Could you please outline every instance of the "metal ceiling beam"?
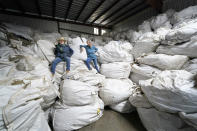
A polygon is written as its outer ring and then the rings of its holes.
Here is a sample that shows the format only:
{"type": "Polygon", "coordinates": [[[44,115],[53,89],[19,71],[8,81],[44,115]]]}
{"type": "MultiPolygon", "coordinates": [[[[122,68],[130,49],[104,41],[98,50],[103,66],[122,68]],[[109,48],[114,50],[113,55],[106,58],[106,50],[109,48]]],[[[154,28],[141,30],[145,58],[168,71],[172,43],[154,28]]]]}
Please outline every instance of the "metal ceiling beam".
{"type": "Polygon", "coordinates": [[[22,13],[25,13],[25,10],[22,5],[20,0],[14,0],[17,6],[22,13]]]}
{"type": "Polygon", "coordinates": [[[106,0],[101,0],[101,2],[96,6],[98,7],[94,7],[96,8],[87,16],[89,17],[85,17],[87,18],[82,22],[86,23],[88,20],[94,13],[105,1],[106,0]]]}
{"type": "Polygon", "coordinates": [[[37,9],[38,14],[41,15],[40,4],[39,5],[39,0],[35,0],[35,4],[37,9]]]}
{"type": "Polygon", "coordinates": [[[137,14],[143,10],[144,10],[150,7],[149,5],[145,5],[144,7],[140,8],[131,14],[126,16],[112,24],[114,25],[121,22],[121,21],[125,21],[124,20],[137,14]]]}
{"type": "Polygon", "coordinates": [[[56,7],[56,0],[53,0],[52,3],[52,16],[55,17],[56,7]]]}
{"type": "Polygon", "coordinates": [[[89,1],[90,0],[86,0],[86,1],[82,7],[80,11],[75,19],[76,22],[85,8],[89,1]]]}
{"type": "Polygon", "coordinates": [[[116,0],[113,4],[112,3],[110,7],[109,7],[101,13],[100,12],[100,16],[99,14],[91,23],[92,24],[102,16],[107,12],[119,2],[119,0],[116,0]]]}
{"type": "Polygon", "coordinates": [[[69,0],[69,4],[67,8],[67,10],[65,15],[65,19],[67,19],[69,14],[70,9],[72,5],[73,0],[69,0]]]}
{"type": "Polygon", "coordinates": [[[132,1],[129,1],[123,5],[121,6],[112,13],[107,17],[102,20],[99,24],[101,24],[102,23],[116,14],[118,13],[116,12],[118,12],[124,8],[126,6],[132,3],[134,0],[130,0],[132,1]]]}
{"type": "Polygon", "coordinates": [[[75,24],[80,25],[94,27],[102,28],[107,29],[112,29],[104,26],[96,25],[92,26],[94,25],[79,22],[71,21],[62,19],[62,18],[55,17],[55,18],[47,16],[41,16],[37,14],[33,15],[35,14],[31,14],[27,13],[25,14],[11,10],[7,11],[9,10],[5,10],[2,8],[0,8],[0,14],[4,14],[11,15],[20,16],[32,18],[38,19],[42,19],[52,21],[57,21],[65,23],[75,24]]]}
{"type": "Polygon", "coordinates": [[[117,16],[109,22],[108,22],[104,25],[108,25],[120,17],[123,16],[127,13],[132,11],[139,7],[146,2],[144,1],[146,0],[144,0],[135,6],[124,11],[124,12],[117,16]]]}

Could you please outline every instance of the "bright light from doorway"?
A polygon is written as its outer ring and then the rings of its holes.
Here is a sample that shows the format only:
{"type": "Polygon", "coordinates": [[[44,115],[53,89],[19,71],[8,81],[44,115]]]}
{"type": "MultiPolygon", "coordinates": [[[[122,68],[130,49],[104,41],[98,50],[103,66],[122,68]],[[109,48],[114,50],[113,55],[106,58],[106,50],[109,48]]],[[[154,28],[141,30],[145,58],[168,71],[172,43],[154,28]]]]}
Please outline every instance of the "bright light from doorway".
{"type": "Polygon", "coordinates": [[[98,35],[99,33],[99,29],[98,28],[94,28],[94,34],[98,35]]]}
{"type": "Polygon", "coordinates": [[[105,34],[106,32],[107,31],[102,29],[101,31],[101,35],[105,34]]]}

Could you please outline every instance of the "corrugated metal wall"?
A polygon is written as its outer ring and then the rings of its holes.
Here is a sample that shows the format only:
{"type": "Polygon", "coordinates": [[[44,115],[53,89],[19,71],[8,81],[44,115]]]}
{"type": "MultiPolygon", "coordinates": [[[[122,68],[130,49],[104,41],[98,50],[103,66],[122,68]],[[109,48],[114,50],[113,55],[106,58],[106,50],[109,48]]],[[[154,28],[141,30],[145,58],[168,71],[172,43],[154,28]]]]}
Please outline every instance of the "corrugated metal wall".
{"type": "MultiPolygon", "coordinates": [[[[113,29],[119,32],[122,31],[127,30],[131,28],[136,29],[137,25],[141,24],[143,21],[148,19],[152,17],[153,16],[159,15],[158,14],[154,9],[150,8],[148,9],[147,9],[139,13],[134,16],[129,18],[124,21],[121,22],[116,25],[115,25],[113,29]]],[[[164,12],[168,10],[169,9],[173,9],[177,11],[179,11],[185,8],[193,5],[197,5],[197,0],[165,0],[163,4],[163,8],[162,11],[164,12]]]]}

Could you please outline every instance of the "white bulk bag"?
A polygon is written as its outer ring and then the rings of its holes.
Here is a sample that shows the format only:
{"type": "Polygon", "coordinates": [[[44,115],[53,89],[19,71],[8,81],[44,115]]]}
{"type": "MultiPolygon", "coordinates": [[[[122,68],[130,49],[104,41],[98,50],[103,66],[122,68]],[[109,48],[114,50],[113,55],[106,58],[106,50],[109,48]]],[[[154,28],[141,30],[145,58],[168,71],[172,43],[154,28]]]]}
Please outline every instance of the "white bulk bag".
{"type": "Polygon", "coordinates": [[[137,41],[141,34],[141,32],[137,32],[133,30],[129,30],[126,35],[126,38],[131,42],[136,42],[137,41]]]}
{"type": "Polygon", "coordinates": [[[130,79],[134,82],[138,84],[139,82],[139,80],[146,80],[150,78],[154,77],[161,72],[159,69],[151,66],[140,64],[142,65],[133,64],[131,67],[131,72],[130,79]]]}
{"type": "Polygon", "coordinates": [[[128,43],[123,43],[116,41],[112,41],[110,42],[103,47],[101,51],[100,49],[98,52],[98,56],[99,62],[103,63],[120,62],[133,62],[133,58],[129,51],[132,49],[132,45],[131,44],[127,42],[128,43]]]}
{"type": "MultiPolygon", "coordinates": [[[[167,14],[163,13],[164,14],[161,14],[152,19],[150,25],[151,23],[151,26],[154,30],[160,27],[164,27],[168,21],[168,17],[167,14]]],[[[172,25],[168,24],[170,25],[169,28],[172,28],[170,26],[172,25]]]]}
{"type": "Polygon", "coordinates": [[[57,41],[61,36],[61,34],[57,33],[46,33],[36,32],[34,37],[35,41],[41,40],[45,40],[52,43],[56,43],[57,41]]]}
{"type": "Polygon", "coordinates": [[[111,109],[120,113],[130,113],[135,110],[135,107],[132,106],[128,100],[127,100],[125,101],[124,101],[120,103],[112,105],[110,105],[110,107],[111,109]]]}
{"type": "Polygon", "coordinates": [[[94,103],[95,99],[97,99],[98,95],[98,88],[93,86],[91,86],[83,82],[72,80],[64,80],[61,84],[60,90],[61,96],[61,100],[65,105],[72,106],[82,106],[94,103]]]}
{"type": "Polygon", "coordinates": [[[180,112],[179,115],[181,118],[182,119],[189,125],[193,126],[196,130],[197,128],[197,113],[190,113],[180,112]]]}
{"type": "Polygon", "coordinates": [[[49,41],[45,40],[38,40],[37,42],[38,46],[41,50],[45,57],[49,62],[52,62],[55,58],[54,52],[55,46],[55,44],[49,41]]]}
{"type": "Polygon", "coordinates": [[[81,60],[86,60],[87,59],[87,55],[85,50],[83,47],[83,51],[84,52],[80,53],[80,45],[87,45],[86,41],[88,41],[84,38],[77,37],[72,39],[72,43],[70,45],[71,48],[73,49],[74,53],[72,57],[73,58],[81,60]]]}
{"type": "Polygon", "coordinates": [[[189,61],[182,67],[182,69],[194,74],[197,74],[197,59],[193,59],[189,61]]]}
{"type": "Polygon", "coordinates": [[[145,21],[140,25],[138,26],[138,30],[144,33],[149,32],[151,32],[151,26],[149,21],[145,21]]]}
{"type": "Polygon", "coordinates": [[[81,106],[73,106],[71,107],[60,105],[57,106],[58,103],[56,103],[54,112],[53,113],[53,125],[54,131],[69,131],[76,130],[92,123],[96,121],[102,116],[104,108],[104,104],[103,103],[99,98],[96,102],[91,105],[81,106]]]}
{"type": "Polygon", "coordinates": [[[151,108],[152,106],[146,97],[143,92],[142,92],[140,87],[137,87],[132,93],[130,97],[129,96],[129,100],[131,104],[131,105],[137,108],[151,108]]]}
{"type": "Polygon", "coordinates": [[[154,78],[148,80],[140,81],[139,83],[143,91],[151,104],[155,107],[161,111],[164,111],[172,113],[176,113],[181,111],[184,112],[188,113],[197,111],[197,89],[195,88],[195,84],[194,75],[186,71],[182,70],[172,70],[170,71],[164,71],[154,78]]]}
{"type": "Polygon", "coordinates": [[[148,108],[150,109],[144,108],[137,108],[138,113],[141,120],[143,124],[148,131],[195,131],[195,129],[187,125],[183,120],[178,117],[178,115],[170,114],[171,113],[161,112],[159,111],[154,108],[148,108]]]}
{"type": "Polygon", "coordinates": [[[113,62],[115,63],[102,64],[101,66],[101,70],[100,68],[101,74],[103,74],[105,76],[109,78],[119,79],[124,78],[128,78],[130,73],[131,69],[130,63],[124,62],[113,62]]]}
{"type": "Polygon", "coordinates": [[[16,103],[8,104],[3,110],[3,119],[7,130],[13,130],[17,131],[26,130],[33,131],[38,130],[51,131],[49,126],[46,120],[45,119],[43,111],[41,109],[40,105],[41,99],[33,100],[29,99],[27,99],[31,101],[17,101],[16,103]]]}
{"type": "Polygon", "coordinates": [[[153,32],[158,36],[159,40],[160,41],[161,41],[165,40],[165,36],[173,29],[171,29],[167,27],[161,27],[157,29],[153,32]]]}
{"type": "Polygon", "coordinates": [[[2,116],[3,112],[3,107],[0,107],[0,130],[3,131],[7,131],[7,130],[4,124],[3,115],[2,116]]]}
{"type": "Polygon", "coordinates": [[[151,52],[155,52],[156,49],[159,44],[160,43],[153,42],[153,40],[146,39],[148,40],[146,42],[142,41],[144,42],[138,41],[136,42],[133,48],[132,53],[135,59],[136,58],[137,58],[144,54],[151,53],[151,52]]]}
{"type": "Polygon", "coordinates": [[[122,80],[114,79],[106,79],[104,82],[103,87],[100,88],[99,95],[104,102],[105,105],[110,105],[119,103],[126,100],[127,99],[128,99],[134,89],[136,85],[131,81],[128,79],[120,79],[122,80]]]}
{"type": "Polygon", "coordinates": [[[161,71],[157,68],[142,64],[141,65],[133,64],[131,67],[131,71],[135,73],[139,74],[145,77],[147,77],[147,79],[150,78],[157,76],[161,71]]]}
{"type": "Polygon", "coordinates": [[[162,54],[177,55],[183,55],[191,57],[197,57],[197,36],[195,36],[190,39],[192,40],[188,42],[183,44],[179,45],[166,46],[162,45],[158,47],[156,52],[162,54]]]}
{"type": "Polygon", "coordinates": [[[175,24],[183,21],[187,19],[191,19],[197,17],[197,6],[191,6],[189,7],[184,9],[179,12],[177,12],[173,15],[172,19],[172,23],[175,24]]]}
{"type": "Polygon", "coordinates": [[[13,24],[7,23],[3,23],[5,26],[6,30],[10,33],[12,33],[18,36],[20,36],[24,38],[30,40],[34,40],[32,38],[33,34],[33,30],[31,28],[24,26],[13,24]]]}
{"type": "Polygon", "coordinates": [[[137,61],[141,64],[145,64],[157,67],[157,68],[165,70],[180,69],[181,69],[182,66],[188,61],[188,57],[187,56],[179,55],[174,55],[174,56],[163,54],[149,54],[138,58],[137,61]]]}
{"type": "Polygon", "coordinates": [[[10,56],[13,56],[15,54],[14,49],[6,46],[5,47],[1,47],[0,50],[0,59],[3,60],[8,60],[10,56]]]}
{"type": "Polygon", "coordinates": [[[174,29],[167,34],[166,33],[165,39],[166,40],[162,41],[162,44],[172,45],[176,45],[175,44],[184,42],[189,41],[191,37],[196,35],[197,33],[197,19],[193,19],[195,20],[192,20],[188,22],[185,23],[184,26],[178,27],[174,29]]]}

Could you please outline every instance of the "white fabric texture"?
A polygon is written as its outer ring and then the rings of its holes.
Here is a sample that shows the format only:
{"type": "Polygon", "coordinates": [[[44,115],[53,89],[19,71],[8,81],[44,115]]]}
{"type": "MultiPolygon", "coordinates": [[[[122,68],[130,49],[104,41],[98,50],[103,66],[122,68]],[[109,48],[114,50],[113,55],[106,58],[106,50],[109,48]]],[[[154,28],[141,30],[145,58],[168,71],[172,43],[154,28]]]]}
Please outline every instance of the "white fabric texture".
{"type": "Polygon", "coordinates": [[[72,106],[82,106],[92,104],[98,96],[98,88],[93,86],[91,86],[86,83],[78,81],[72,80],[64,80],[61,84],[60,90],[61,94],[61,100],[65,105],[72,106]]]}
{"type": "Polygon", "coordinates": [[[148,108],[150,109],[144,108],[137,108],[138,113],[141,120],[143,124],[148,131],[195,131],[195,129],[186,125],[184,121],[177,116],[179,115],[169,114],[171,113],[161,112],[159,111],[154,108],[148,108]]]}
{"type": "Polygon", "coordinates": [[[130,73],[131,69],[130,63],[124,62],[113,62],[115,63],[102,64],[101,66],[101,70],[100,68],[101,74],[102,74],[108,78],[120,79],[124,78],[128,78],[130,73]]]}
{"type": "Polygon", "coordinates": [[[148,54],[144,56],[138,58],[137,61],[141,64],[146,64],[152,66],[154,66],[160,69],[165,70],[181,69],[184,64],[188,61],[188,57],[187,56],[179,55],[172,55],[174,56],[163,54],[148,54]]]}
{"type": "Polygon", "coordinates": [[[110,105],[110,107],[111,109],[120,113],[130,113],[135,110],[135,107],[132,106],[128,100],[127,100],[125,101],[124,101],[120,103],[112,105],[110,105]]]}
{"type": "Polygon", "coordinates": [[[195,84],[194,75],[186,71],[182,70],[173,70],[169,71],[164,71],[154,78],[148,80],[142,81],[139,82],[140,85],[143,91],[151,104],[159,110],[162,111],[173,113],[181,112],[185,112],[188,113],[197,111],[197,89],[195,88],[195,84]]]}
{"type": "Polygon", "coordinates": [[[192,37],[190,41],[186,43],[180,44],[182,45],[178,45],[166,46],[162,45],[157,48],[156,52],[162,54],[177,55],[183,55],[191,57],[197,57],[197,36],[193,36],[195,37],[192,37]]]}
{"type": "Polygon", "coordinates": [[[100,88],[99,95],[103,101],[105,105],[110,105],[119,103],[124,101],[129,98],[129,97],[132,93],[132,92],[134,89],[136,85],[131,81],[128,79],[124,79],[120,80],[116,79],[106,79],[104,82],[103,86],[100,88]]]}

